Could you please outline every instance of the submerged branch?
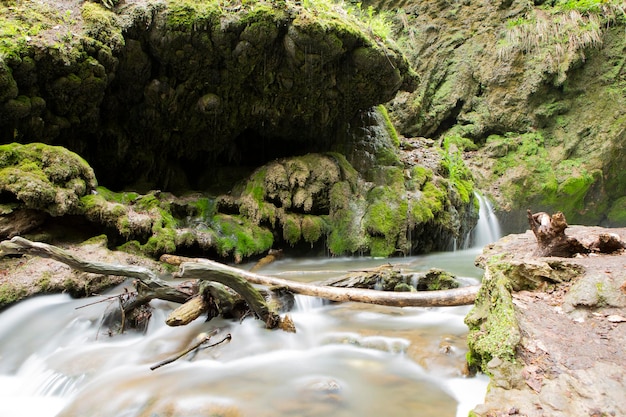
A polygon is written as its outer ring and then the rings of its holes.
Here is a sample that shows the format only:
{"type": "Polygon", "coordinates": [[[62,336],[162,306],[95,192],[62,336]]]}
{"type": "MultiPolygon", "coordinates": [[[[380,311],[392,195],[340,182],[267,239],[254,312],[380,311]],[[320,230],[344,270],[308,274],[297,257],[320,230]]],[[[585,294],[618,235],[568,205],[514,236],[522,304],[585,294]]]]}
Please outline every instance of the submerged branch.
{"type": "Polygon", "coordinates": [[[213,344],[203,347],[201,346],[209,341],[210,341],[211,337],[218,333],[215,329],[208,334],[204,333],[200,334],[196,339],[196,341],[193,345],[174,356],[170,358],[164,360],[150,367],[151,371],[173,362],[183,357],[191,352],[206,348],[213,347],[222,343],[226,341],[230,341],[232,337],[229,333],[221,340],[213,344]]]}

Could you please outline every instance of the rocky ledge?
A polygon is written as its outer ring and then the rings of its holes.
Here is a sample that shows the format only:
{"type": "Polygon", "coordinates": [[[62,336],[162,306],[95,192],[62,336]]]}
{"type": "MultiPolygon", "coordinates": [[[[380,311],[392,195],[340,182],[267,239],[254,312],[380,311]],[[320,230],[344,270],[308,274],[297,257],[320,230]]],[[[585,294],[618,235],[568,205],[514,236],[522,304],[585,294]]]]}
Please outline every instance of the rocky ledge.
{"type": "MultiPolygon", "coordinates": [[[[626,337],[626,255],[623,250],[608,254],[593,254],[564,258],[536,256],[537,242],[531,231],[522,234],[510,235],[485,248],[475,263],[485,269],[483,286],[473,309],[465,320],[470,328],[468,360],[471,366],[488,374],[491,380],[484,404],[477,406],[470,415],[486,417],[505,416],[626,416],[626,337]]],[[[587,245],[596,240],[602,234],[611,233],[626,241],[626,229],[574,226],[566,229],[566,234],[587,245]]]]}

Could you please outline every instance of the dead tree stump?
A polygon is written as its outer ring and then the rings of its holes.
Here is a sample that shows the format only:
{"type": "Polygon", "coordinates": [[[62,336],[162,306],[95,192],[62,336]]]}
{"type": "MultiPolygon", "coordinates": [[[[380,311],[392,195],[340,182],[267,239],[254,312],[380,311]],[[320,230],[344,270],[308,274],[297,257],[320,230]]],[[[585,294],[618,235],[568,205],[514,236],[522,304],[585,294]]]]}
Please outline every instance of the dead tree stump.
{"type": "Polygon", "coordinates": [[[575,238],[566,235],[565,230],[568,226],[565,217],[562,212],[556,212],[551,216],[545,212],[533,213],[529,210],[527,210],[529,224],[538,242],[540,256],[568,257],[572,257],[578,254],[585,254],[592,251],[575,238]]]}

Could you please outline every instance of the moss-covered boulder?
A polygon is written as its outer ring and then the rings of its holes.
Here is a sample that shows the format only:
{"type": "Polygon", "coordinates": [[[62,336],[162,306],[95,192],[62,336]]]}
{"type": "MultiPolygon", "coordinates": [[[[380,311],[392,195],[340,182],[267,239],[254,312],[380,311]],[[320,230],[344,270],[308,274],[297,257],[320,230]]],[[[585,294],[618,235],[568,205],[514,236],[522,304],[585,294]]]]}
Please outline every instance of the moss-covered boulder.
{"type": "Polygon", "coordinates": [[[430,173],[417,183],[406,177],[402,166],[378,165],[365,175],[355,170],[342,154],[326,153],[279,159],[260,168],[241,186],[228,195],[218,198],[218,210],[244,216],[256,224],[274,228],[276,237],[275,244],[306,248],[316,247],[330,251],[332,255],[353,254],[365,254],[384,257],[449,249],[455,238],[462,240],[473,224],[461,222],[460,212],[474,212],[473,196],[462,202],[455,186],[451,186],[449,180],[426,169],[430,173]]]}
{"type": "Polygon", "coordinates": [[[97,184],[93,170],[81,157],[61,147],[35,143],[24,145],[14,143],[0,146],[0,202],[3,214],[7,214],[16,209],[32,209],[42,211],[54,216],[61,216],[67,214],[77,214],[80,210],[80,198],[92,192],[97,184]]]}
{"type": "Polygon", "coordinates": [[[413,90],[417,77],[396,45],[373,24],[378,18],[364,15],[356,8],[349,12],[331,1],[291,2],[250,1],[242,2],[172,0],[167,2],[126,2],[122,4],[86,2],[78,4],[23,2],[0,6],[0,50],[0,141],[41,141],[65,146],[87,158],[102,182],[115,189],[130,184],[172,190],[209,187],[223,191],[257,167],[277,157],[312,151],[328,151],[338,129],[363,110],[391,99],[399,89],[413,90]]]}
{"type": "Polygon", "coordinates": [[[261,227],[244,217],[217,212],[214,199],[198,194],[180,197],[156,191],[144,195],[132,192],[113,192],[100,186],[96,192],[81,199],[82,215],[92,223],[110,235],[110,243],[126,251],[157,257],[165,253],[199,254],[209,257],[240,261],[246,258],[263,253],[272,247],[273,237],[271,229],[261,227]]]}

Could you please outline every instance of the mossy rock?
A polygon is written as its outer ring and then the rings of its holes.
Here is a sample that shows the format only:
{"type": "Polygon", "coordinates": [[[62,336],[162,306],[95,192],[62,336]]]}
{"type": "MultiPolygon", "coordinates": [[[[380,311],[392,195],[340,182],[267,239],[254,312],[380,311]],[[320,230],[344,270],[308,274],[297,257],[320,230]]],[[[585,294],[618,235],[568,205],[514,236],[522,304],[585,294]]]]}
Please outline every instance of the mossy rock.
{"type": "Polygon", "coordinates": [[[6,198],[15,200],[26,208],[41,210],[55,216],[60,216],[66,214],[75,214],[79,211],[80,203],[80,198],[91,193],[97,185],[96,179],[93,171],[86,161],[74,153],[61,147],[35,143],[25,145],[14,143],[0,146],[0,191],[6,198]]]}
{"type": "Polygon", "coordinates": [[[498,260],[494,259],[488,263],[480,290],[477,296],[474,306],[465,318],[465,322],[469,328],[468,340],[469,350],[467,357],[470,367],[491,375],[493,371],[488,364],[494,359],[498,361],[514,365],[516,348],[521,340],[521,336],[516,318],[511,292],[511,285],[505,272],[507,267],[502,267],[498,264],[498,260]]]}
{"type": "Polygon", "coordinates": [[[431,268],[424,276],[419,278],[417,285],[417,290],[422,291],[429,291],[444,290],[458,288],[460,284],[456,277],[448,272],[437,268],[431,268]]]}

